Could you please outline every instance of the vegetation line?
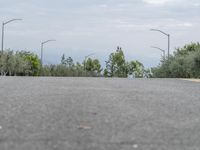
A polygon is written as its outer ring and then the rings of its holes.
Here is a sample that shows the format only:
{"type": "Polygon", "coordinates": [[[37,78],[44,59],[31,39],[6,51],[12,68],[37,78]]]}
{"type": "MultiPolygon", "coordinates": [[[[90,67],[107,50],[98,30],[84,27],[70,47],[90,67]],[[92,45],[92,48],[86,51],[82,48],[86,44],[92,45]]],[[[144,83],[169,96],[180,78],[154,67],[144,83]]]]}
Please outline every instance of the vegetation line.
{"type": "Polygon", "coordinates": [[[174,52],[174,54],[169,56],[169,58],[162,58],[160,64],[156,67],[148,69],[145,69],[142,63],[136,60],[131,61],[127,62],[125,58],[124,53],[121,47],[117,47],[117,50],[110,54],[107,61],[105,61],[106,65],[106,68],[102,68],[99,60],[90,58],[85,59],[82,63],[78,62],[74,63],[73,59],[70,57],[66,57],[63,53],[60,64],[56,64],[46,65],[42,66],[41,61],[37,55],[33,53],[25,51],[20,51],[14,52],[10,50],[7,50],[0,54],[0,76],[45,76],[80,77],[116,77],[125,78],[129,77],[138,78],[194,78],[200,78],[200,43],[192,43],[186,45],[182,48],[177,48],[174,52]]]}

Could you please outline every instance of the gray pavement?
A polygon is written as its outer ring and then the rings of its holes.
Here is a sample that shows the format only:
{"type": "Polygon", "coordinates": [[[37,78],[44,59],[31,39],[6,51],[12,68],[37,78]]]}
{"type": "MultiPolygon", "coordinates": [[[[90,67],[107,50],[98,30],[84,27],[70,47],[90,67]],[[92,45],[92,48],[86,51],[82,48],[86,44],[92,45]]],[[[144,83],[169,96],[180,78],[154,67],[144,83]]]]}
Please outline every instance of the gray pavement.
{"type": "Polygon", "coordinates": [[[200,83],[193,82],[174,79],[115,79],[93,78],[46,78],[12,77],[0,77],[0,150],[135,150],[200,150],[200,83]]]}

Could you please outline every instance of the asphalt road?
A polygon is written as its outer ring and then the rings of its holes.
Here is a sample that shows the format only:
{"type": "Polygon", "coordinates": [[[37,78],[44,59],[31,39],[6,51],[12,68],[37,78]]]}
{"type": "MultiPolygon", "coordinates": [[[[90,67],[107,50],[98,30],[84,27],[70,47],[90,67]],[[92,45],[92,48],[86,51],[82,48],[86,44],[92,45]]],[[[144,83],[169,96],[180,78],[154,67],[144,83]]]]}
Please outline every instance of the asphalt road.
{"type": "Polygon", "coordinates": [[[200,83],[173,79],[114,79],[92,78],[54,78],[0,77],[0,150],[135,150],[200,150],[200,83]]]}

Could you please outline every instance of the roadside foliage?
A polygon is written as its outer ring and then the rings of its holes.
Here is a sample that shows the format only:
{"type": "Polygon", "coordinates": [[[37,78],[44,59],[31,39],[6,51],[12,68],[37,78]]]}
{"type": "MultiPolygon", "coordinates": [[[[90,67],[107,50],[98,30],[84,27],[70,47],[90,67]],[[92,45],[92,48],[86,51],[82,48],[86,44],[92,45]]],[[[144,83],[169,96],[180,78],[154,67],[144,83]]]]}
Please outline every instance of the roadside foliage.
{"type": "Polygon", "coordinates": [[[127,62],[125,58],[124,53],[121,47],[117,47],[116,51],[110,54],[108,59],[106,62],[106,68],[103,70],[99,60],[97,59],[88,58],[81,63],[77,62],[74,62],[72,57],[66,57],[64,53],[61,57],[60,64],[41,65],[41,61],[37,55],[31,52],[25,51],[18,51],[16,52],[9,50],[4,51],[0,56],[0,72],[1,76],[47,76],[70,77],[117,77],[124,78],[129,77],[136,78],[151,77],[150,70],[146,70],[141,62],[134,60],[127,62]]]}
{"type": "Polygon", "coordinates": [[[10,50],[7,50],[3,52],[4,53],[0,55],[0,74],[3,76],[37,76],[39,75],[40,67],[40,61],[37,55],[33,53],[24,51],[20,51],[14,52],[10,50]]]}
{"type": "Polygon", "coordinates": [[[150,70],[146,70],[141,62],[137,61],[138,60],[134,61],[135,60],[128,62],[125,59],[125,57],[123,51],[121,47],[117,47],[117,50],[109,55],[109,59],[106,62],[106,69],[104,71],[104,76],[107,77],[118,77],[125,78],[129,76],[131,76],[133,78],[141,78],[145,77],[147,78],[151,77],[151,75],[150,70]]]}
{"type": "Polygon", "coordinates": [[[200,44],[198,43],[190,43],[192,44],[188,44],[181,48],[177,48],[172,56],[171,54],[169,58],[170,59],[162,60],[160,65],[158,67],[152,68],[153,77],[166,78],[200,78],[200,44]]]}

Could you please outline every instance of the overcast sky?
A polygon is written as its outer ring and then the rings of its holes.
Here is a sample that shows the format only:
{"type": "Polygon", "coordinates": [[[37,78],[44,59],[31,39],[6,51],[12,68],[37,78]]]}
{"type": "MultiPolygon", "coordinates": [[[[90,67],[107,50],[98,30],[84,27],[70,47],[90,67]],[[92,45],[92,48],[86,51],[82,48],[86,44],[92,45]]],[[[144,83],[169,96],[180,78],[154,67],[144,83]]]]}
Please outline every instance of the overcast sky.
{"type": "Polygon", "coordinates": [[[40,42],[50,39],[56,39],[57,41],[46,44],[44,50],[44,63],[59,63],[61,55],[64,53],[68,56],[72,56],[75,61],[83,61],[85,55],[91,53],[95,53],[94,57],[100,59],[103,66],[104,66],[104,61],[108,59],[108,55],[115,50],[118,45],[122,47],[125,53],[127,60],[139,60],[147,67],[156,66],[159,62],[161,55],[160,51],[150,48],[151,45],[159,47],[163,49],[167,49],[167,37],[157,32],[152,32],[148,29],[157,28],[171,34],[171,53],[175,47],[180,47],[187,43],[200,41],[200,0],[56,0],[0,0],[0,21],[2,22],[14,18],[22,18],[23,21],[14,22],[6,25],[5,30],[5,48],[9,48],[13,50],[28,50],[36,53],[40,56],[40,42]]]}

